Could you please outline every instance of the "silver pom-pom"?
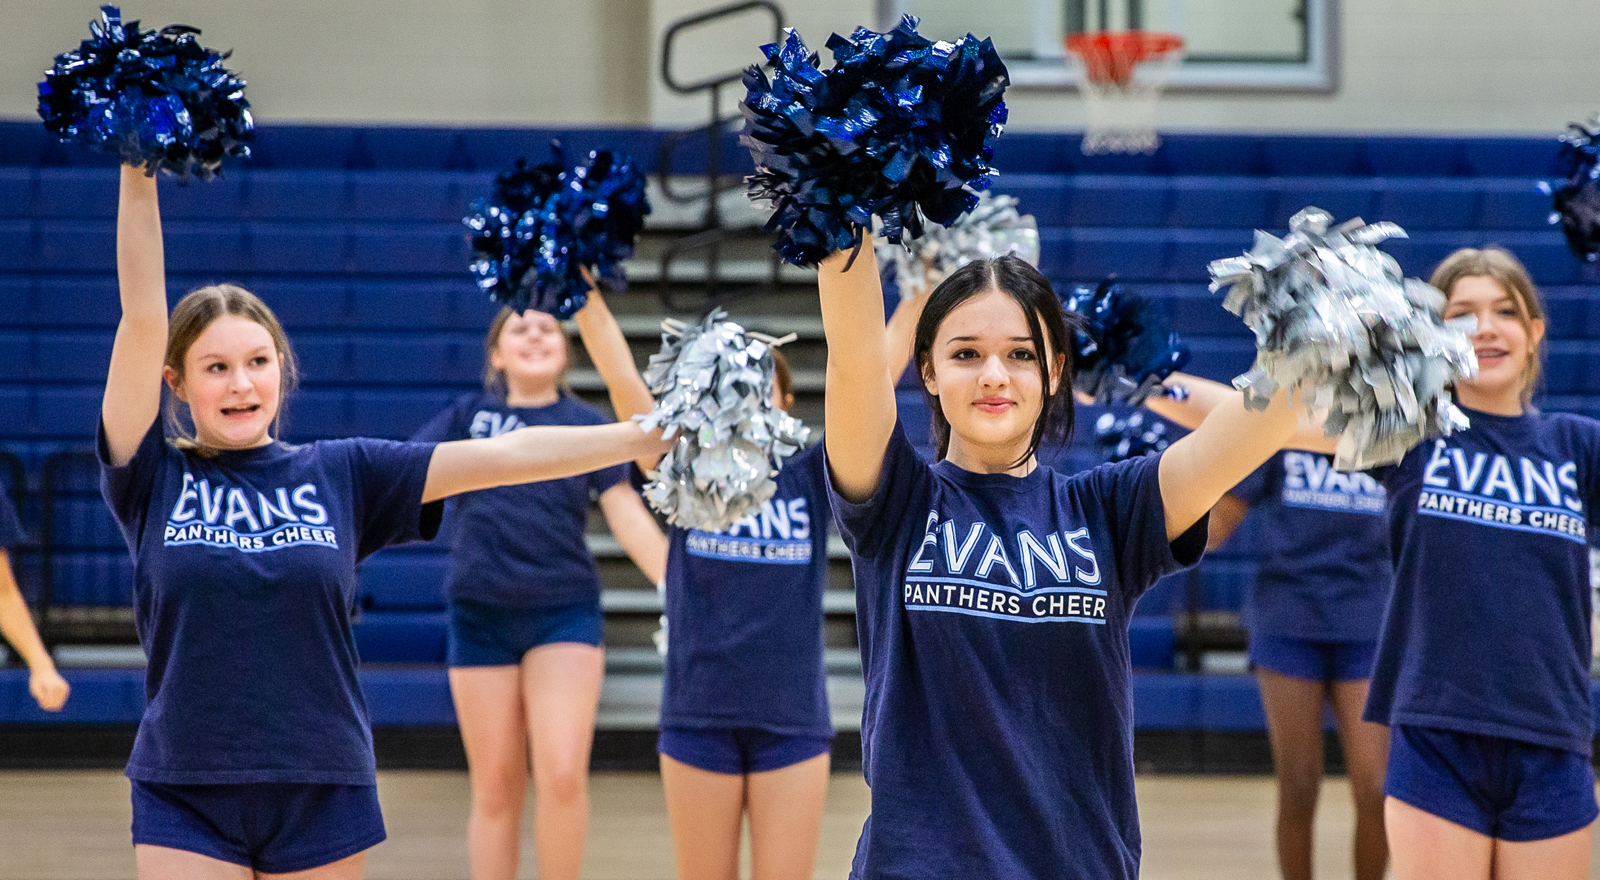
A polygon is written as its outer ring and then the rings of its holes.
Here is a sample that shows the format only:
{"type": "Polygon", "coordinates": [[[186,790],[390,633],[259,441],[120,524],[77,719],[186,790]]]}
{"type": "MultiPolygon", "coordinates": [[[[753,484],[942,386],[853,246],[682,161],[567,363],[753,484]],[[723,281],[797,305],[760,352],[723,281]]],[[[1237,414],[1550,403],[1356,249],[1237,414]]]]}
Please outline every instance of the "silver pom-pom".
{"type": "Polygon", "coordinates": [[[721,532],[759,509],[775,493],[775,477],[784,460],[804,446],[810,430],[772,403],[775,369],[771,348],[785,341],[746,331],[716,308],[698,324],[664,320],[662,351],[652,356],[644,378],[657,402],[651,412],[638,418],[645,430],[663,429],[666,437],[675,441],[644,490],[644,497],[675,526],[721,532]]]}
{"type": "Polygon", "coordinates": [[[877,239],[875,246],[880,264],[891,270],[902,299],[908,299],[933,288],[952,272],[975,260],[994,259],[1013,253],[1030,264],[1037,265],[1040,253],[1039,233],[1035,217],[1017,212],[1017,198],[982,192],[976,206],[947,227],[929,225],[921,237],[907,240],[905,245],[893,244],[882,238],[877,239]]]}
{"type": "Polygon", "coordinates": [[[1283,240],[1258,230],[1253,248],[1246,255],[1211,262],[1212,290],[1230,288],[1223,305],[1255,332],[1258,354],[1252,370],[1234,380],[1250,408],[1261,409],[1280,388],[1288,388],[1304,406],[1326,413],[1325,435],[1339,438],[1334,466],[1341,470],[1360,470],[1396,462],[1418,442],[1463,428],[1469,423],[1447,390],[1458,380],[1475,375],[1477,364],[1469,336],[1476,323],[1471,318],[1443,321],[1444,294],[1424,282],[1405,278],[1394,259],[1373,247],[1378,242],[1406,234],[1393,223],[1366,224],[1357,218],[1332,227],[1332,216],[1318,208],[1306,208],[1290,219],[1291,233],[1283,240]]]}

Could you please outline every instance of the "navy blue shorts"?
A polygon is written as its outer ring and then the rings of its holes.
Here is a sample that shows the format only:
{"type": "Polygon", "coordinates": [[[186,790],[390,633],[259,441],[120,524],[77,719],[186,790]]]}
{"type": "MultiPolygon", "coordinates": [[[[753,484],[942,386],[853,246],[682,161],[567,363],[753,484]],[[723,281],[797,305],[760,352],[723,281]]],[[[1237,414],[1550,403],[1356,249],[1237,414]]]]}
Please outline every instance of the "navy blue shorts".
{"type": "Polygon", "coordinates": [[[1551,839],[1589,826],[1600,813],[1595,794],[1595,777],[1588,758],[1579,753],[1502,738],[1440,729],[1399,725],[1392,728],[1385,794],[1427,812],[1496,839],[1517,842],[1551,839]]]}
{"type": "Polygon", "coordinates": [[[1369,679],[1373,670],[1377,645],[1376,641],[1338,642],[1308,640],[1251,634],[1248,645],[1248,657],[1252,668],[1264,668],[1283,675],[1318,682],[1353,681],[1369,679]]]}
{"type": "Polygon", "coordinates": [[[463,600],[453,600],[451,604],[447,642],[447,666],[455,667],[519,665],[527,652],[539,646],[555,643],[580,643],[598,647],[602,641],[602,614],[598,600],[532,609],[517,609],[463,600]]]}
{"type": "Polygon", "coordinates": [[[386,836],[375,785],[346,785],[267,783],[202,785],[173,785],[132,780],[132,843],[159,846],[191,852],[265,873],[290,873],[327,865],[363,851],[383,841],[386,836]]]}
{"type": "Polygon", "coordinates": [[[735,775],[741,775],[781,769],[830,752],[831,738],[810,736],[788,736],[751,728],[727,729],[700,729],[664,727],[658,740],[658,752],[682,763],[711,772],[735,775]]]}

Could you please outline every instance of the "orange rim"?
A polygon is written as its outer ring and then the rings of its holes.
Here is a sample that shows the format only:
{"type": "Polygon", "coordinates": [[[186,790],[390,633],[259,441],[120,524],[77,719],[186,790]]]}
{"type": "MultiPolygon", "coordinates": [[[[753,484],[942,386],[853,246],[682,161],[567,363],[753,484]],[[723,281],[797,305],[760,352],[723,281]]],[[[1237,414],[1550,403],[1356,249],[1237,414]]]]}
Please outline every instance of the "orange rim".
{"type": "Polygon", "coordinates": [[[1140,63],[1162,57],[1183,48],[1184,40],[1178,34],[1143,31],[1103,31],[1078,33],[1066,36],[1064,42],[1067,50],[1081,59],[1085,66],[1085,75],[1092,82],[1125,86],[1130,80],[1134,70],[1140,63]]]}

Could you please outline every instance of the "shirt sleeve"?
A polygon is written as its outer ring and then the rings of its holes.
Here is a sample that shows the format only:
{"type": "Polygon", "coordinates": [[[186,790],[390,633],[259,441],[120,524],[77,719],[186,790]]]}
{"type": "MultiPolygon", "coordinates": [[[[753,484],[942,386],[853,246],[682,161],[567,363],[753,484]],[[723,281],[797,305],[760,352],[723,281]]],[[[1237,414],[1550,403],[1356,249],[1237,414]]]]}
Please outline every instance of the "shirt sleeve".
{"type": "Polygon", "coordinates": [[[435,444],[423,442],[403,442],[363,438],[344,442],[349,450],[353,497],[357,506],[355,519],[360,531],[358,558],[364,558],[384,546],[416,540],[431,540],[437,533],[443,509],[442,500],[423,504],[421,499],[435,444]]]}
{"type": "Polygon", "coordinates": [[[113,466],[103,423],[97,429],[97,456],[101,471],[101,492],[131,552],[137,553],[137,544],[144,527],[149,505],[167,455],[167,449],[163,421],[159,416],[153,422],[132,458],[122,466],[113,466]]]}
{"type": "Polygon", "coordinates": [[[842,536],[852,553],[863,558],[877,557],[904,542],[912,529],[921,527],[916,511],[926,511],[931,500],[933,477],[930,465],[917,455],[904,434],[902,427],[897,421],[886,449],[878,486],[869,498],[858,504],[847,501],[839,494],[831,473],[831,465],[825,468],[829,501],[842,536]]]}
{"type": "Polygon", "coordinates": [[[627,464],[620,464],[600,469],[587,474],[590,486],[591,495],[595,498],[617,484],[629,481],[629,470],[627,464]]]}
{"type": "Polygon", "coordinates": [[[1166,516],[1159,483],[1159,455],[1148,455],[1114,464],[1103,465],[1085,474],[1113,532],[1112,539],[1118,567],[1118,580],[1124,594],[1132,598],[1140,595],[1163,576],[1197,565],[1203,555],[1208,532],[1209,514],[1205,515],[1176,539],[1169,541],[1166,532],[1166,516]]]}
{"type": "Polygon", "coordinates": [[[9,493],[0,490],[0,550],[10,549],[24,543],[26,537],[9,493]]]}

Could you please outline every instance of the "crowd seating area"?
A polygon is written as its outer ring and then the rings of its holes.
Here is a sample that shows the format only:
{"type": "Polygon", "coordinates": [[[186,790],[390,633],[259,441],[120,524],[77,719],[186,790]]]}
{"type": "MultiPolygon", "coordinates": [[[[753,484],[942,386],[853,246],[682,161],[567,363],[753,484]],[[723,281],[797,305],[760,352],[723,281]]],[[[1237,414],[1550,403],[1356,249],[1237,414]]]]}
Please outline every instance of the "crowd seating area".
{"type": "MultiPolygon", "coordinates": [[[[277,126],[262,130],[255,159],[234,165],[216,183],[162,186],[172,296],[204,283],[234,280],[262,295],[283,317],[305,377],[288,408],[284,434],[291,442],[352,435],[403,438],[481,378],[484,330],[494,310],[468,278],[460,215],[515,156],[543,157],[549,137],[559,134],[572,151],[610,145],[651,166],[663,133],[640,129],[579,131],[376,129],[277,126]]],[[[1252,341],[1206,286],[1206,263],[1247,249],[1255,227],[1281,233],[1290,215],[1307,205],[1402,225],[1411,237],[1384,246],[1410,275],[1425,277],[1440,257],[1460,246],[1502,243],[1523,258],[1548,297],[1551,343],[1541,406],[1600,415],[1600,271],[1575,259],[1547,218],[1550,206],[1535,184],[1554,172],[1555,140],[1170,135],[1155,156],[1084,158],[1073,134],[1008,133],[999,142],[997,191],[1016,195],[1041,226],[1043,270],[1058,284],[1093,283],[1110,272],[1163,306],[1194,352],[1192,371],[1224,381],[1249,366],[1252,341]]],[[[34,124],[0,122],[0,449],[12,455],[0,475],[13,490],[34,541],[13,556],[29,599],[48,605],[47,634],[54,642],[131,642],[128,556],[99,499],[91,447],[117,310],[114,256],[116,171],[106,160],[56,145],[34,124]]],[[[1142,729],[1260,730],[1263,723],[1253,681],[1241,675],[1180,675],[1179,637],[1184,614],[1236,612],[1251,576],[1255,525],[1251,521],[1203,566],[1198,581],[1173,577],[1145,596],[1134,629],[1136,721],[1142,729]]],[[[367,692],[377,724],[444,724],[453,718],[444,685],[443,545],[385,551],[364,565],[360,638],[367,692]]],[[[596,534],[593,544],[606,563],[608,634],[617,675],[648,691],[653,670],[645,648],[658,606],[649,585],[620,562],[615,544],[596,534]]],[[[59,720],[91,723],[135,720],[142,705],[142,669],[71,668],[75,697],[59,720]]],[[[820,418],[820,336],[805,284],[792,283],[774,321],[804,325],[797,363],[806,418],[820,418]]],[[[837,545],[829,608],[830,669],[849,679],[852,628],[847,561],[837,545]]],[[[616,302],[639,354],[653,347],[650,326],[665,310],[650,294],[653,266],[642,259],[632,270],[639,288],[616,302]]],[[[47,721],[26,697],[22,670],[0,670],[0,723],[47,721]]],[[[1084,413],[1063,467],[1090,465],[1093,413],[1084,413]]],[[[652,224],[648,234],[661,241],[687,226],[680,212],[652,224]]],[[[593,378],[575,374],[574,387],[597,403],[604,398],[593,378]]],[[[686,152],[674,172],[692,172],[704,158],[686,152]]]]}

